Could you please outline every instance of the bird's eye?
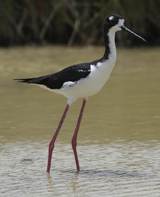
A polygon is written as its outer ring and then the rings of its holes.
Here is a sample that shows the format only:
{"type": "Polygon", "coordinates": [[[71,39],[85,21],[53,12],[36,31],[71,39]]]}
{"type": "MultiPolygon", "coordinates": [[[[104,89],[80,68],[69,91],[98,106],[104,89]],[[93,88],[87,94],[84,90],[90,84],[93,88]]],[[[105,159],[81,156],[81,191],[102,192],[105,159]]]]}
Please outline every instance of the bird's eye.
{"type": "Polygon", "coordinates": [[[116,18],[115,20],[114,16],[110,16],[112,17],[109,17],[109,20],[112,25],[116,24],[116,18]]]}

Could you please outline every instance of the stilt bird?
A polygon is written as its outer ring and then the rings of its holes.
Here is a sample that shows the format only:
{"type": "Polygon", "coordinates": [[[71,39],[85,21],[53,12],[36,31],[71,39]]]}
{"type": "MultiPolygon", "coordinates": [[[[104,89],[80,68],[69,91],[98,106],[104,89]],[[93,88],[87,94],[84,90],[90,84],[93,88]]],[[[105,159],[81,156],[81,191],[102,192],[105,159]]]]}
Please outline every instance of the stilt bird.
{"type": "Polygon", "coordinates": [[[144,41],[146,40],[124,26],[124,19],[120,16],[116,14],[109,14],[105,19],[103,25],[103,33],[104,37],[105,49],[103,57],[97,60],[90,62],[77,64],[66,68],[56,73],[34,78],[18,79],[18,81],[30,84],[34,84],[49,90],[67,97],[67,105],[58,126],[56,131],[52,139],[49,144],[49,146],[47,172],[48,173],[50,172],[52,153],[54,146],[55,141],[68,111],[71,104],[79,98],[82,97],[83,99],[83,103],[80,112],[75,131],[72,140],[72,146],[75,158],[76,166],[78,171],[80,170],[78,158],[76,149],[78,132],[80,125],[83,113],[87,98],[99,92],[102,88],[108,79],[114,66],[115,66],[116,58],[115,33],[118,31],[123,30],[133,34],[144,41]]]}

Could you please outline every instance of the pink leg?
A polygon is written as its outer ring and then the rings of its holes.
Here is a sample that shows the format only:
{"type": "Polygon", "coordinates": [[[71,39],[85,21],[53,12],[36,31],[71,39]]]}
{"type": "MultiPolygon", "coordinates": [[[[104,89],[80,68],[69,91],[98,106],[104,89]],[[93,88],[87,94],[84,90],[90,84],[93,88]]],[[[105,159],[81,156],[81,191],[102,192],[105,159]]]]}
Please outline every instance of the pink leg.
{"type": "Polygon", "coordinates": [[[80,171],[79,163],[78,159],[77,150],[76,152],[77,138],[78,132],[80,125],[84,109],[86,103],[86,99],[83,99],[83,103],[81,108],[79,116],[76,127],[73,137],[71,142],[72,144],[73,151],[74,153],[75,159],[77,170],[78,171],[80,171]]]}
{"type": "Polygon", "coordinates": [[[54,144],[57,137],[60,129],[62,125],[67,113],[69,109],[69,106],[71,105],[67,104],[66,108],[60,121],[56,131],[52,139],[49,144],[48,155],[48,162],[47,169],[47,173],[50,173],[51,162],[53,149],[54,149],[54,144]]]}

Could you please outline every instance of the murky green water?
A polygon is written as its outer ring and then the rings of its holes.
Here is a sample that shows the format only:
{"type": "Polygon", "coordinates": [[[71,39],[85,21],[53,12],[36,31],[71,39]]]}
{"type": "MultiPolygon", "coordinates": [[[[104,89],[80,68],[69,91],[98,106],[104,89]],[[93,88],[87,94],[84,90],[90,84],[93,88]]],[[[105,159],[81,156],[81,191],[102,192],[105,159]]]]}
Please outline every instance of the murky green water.
{"type": "Polygon", "coordinates": [[[52,137],[66,105],[66,99],[59,95],[54,94],[34,86],[17,83],[11,79],[18,78],[33,77],[53,73],[67,66],[77,63],[96,59],[102,56],[103,52],[103,48],[74,48],[56,47],[28,48],[0,49],[0,151],[0,196],[88,196],[103,196],[126,197],[149,196],[156,197],[160,196],[160,48],[142,49],[119,49],[117,61],[116,65],[109,80],[103,89],[96,95],[88,99],[78,137],[78,152],[81,170],[77,175],[72,149],[70,143],[76,123],[82,100],[80,99],[72,105],[62,128],[56,142],[52,160],[51,173],[47,175],[46,170],[48,151],[48,144],[52,137]]]}

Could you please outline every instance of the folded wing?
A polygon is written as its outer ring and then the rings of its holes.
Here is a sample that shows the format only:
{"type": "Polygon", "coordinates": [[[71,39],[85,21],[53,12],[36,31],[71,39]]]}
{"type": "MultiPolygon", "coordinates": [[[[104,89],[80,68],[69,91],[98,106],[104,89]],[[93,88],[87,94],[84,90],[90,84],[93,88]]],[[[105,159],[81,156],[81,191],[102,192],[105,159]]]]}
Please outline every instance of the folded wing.
{"type": "Polygon", "coordinates": [[[84,64],[80,64],[72,66],[71,66],[62,70],[62,71],[52,74],[35,78],[17,79],[15,79],[19,81],[17,82],[21,82],[31,84],[44,85],[49,88],[52,89],[60,89],[63,85],[64,83],[69,82],[76,82],[82,79],[82,78],[86,78],[90,73],[90,64],[88,63],[82,63],[84,64]]]}

